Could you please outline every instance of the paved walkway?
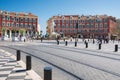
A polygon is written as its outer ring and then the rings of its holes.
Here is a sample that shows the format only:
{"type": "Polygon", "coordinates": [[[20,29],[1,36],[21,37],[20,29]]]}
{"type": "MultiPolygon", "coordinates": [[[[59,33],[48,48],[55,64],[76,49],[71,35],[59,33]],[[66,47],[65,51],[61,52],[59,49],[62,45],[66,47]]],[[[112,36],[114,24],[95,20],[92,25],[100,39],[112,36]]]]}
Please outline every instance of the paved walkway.
{"type": "Polygon", "coordinates": [[[1,49],[0,50],[0,80],[43,80],[32,70],[26,71],[25,66],[25,65],[22,61],[18,61],[18,63],[15,59],[15,56],[1,49]]]}

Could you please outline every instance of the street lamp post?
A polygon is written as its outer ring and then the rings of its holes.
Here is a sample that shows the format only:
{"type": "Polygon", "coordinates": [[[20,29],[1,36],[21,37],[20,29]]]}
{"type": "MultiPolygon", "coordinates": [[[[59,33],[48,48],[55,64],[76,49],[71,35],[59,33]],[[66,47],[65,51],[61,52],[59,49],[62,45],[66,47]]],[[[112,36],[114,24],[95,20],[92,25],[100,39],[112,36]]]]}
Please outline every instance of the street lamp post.
{"type": "Polygon", "coordinates": [[[76,40],[78,37],[77,38],[78,34],[78,21],[76,24],[76,29],[77,31],[76,36],[76,40]]]}

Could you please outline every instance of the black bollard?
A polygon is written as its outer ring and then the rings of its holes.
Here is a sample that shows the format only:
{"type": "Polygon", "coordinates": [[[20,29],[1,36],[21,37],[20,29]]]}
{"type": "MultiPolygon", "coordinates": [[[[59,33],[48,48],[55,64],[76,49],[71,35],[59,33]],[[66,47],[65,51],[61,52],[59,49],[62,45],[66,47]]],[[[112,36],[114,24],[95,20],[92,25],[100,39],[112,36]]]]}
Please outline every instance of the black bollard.
{"type": "Polygon", "coordinates": [[[24,41],[25,43],[25,38],[24,41]]]}
{"type": "Polygon", "coordinates": [[[20,50],[15,51],[17,52],[17,61],[20,61],[21,57],[21,55],[20,50]]]}
{"type": "Polygon", "coordinates": [[[57,39],[57,45],[59,45],[59,41],[57,39]]]}
{"type": "Polygon", "coordinates": [[[67,47],[68,42],[66,40],[65,44],[67,47]]]}
{"type": "Polygon", "coordinates": [[[52,80],[52,68],[50,67],[45,67],[44,70],[44,80],[52,80]]]}
{"type": "Polygon", "coordinates": [[[86,41],[85,45],[86,43],[86,48],[88,48],[88,43],[86,41]]]}
{"type": "Polygon", "coordinates": [[[26,56],[26,70],[31,70],[31,56],[26,56]]]}
{"type": "Polygon", "coordinates": [[[115,48],[115,52],[119,51],[118,50],[118,45],[116,43],[115,48]]]}
{"type": "Polygon", "coordinates": [[[99,51],[101,48],[101,44],[99,44],[99,51]]]}
{"type": "Polygon", "coordinates": [[[94,45],[95,41],[93,38],[93,43],[94,45]]]}
{"type": "Polygon", "coordinates": [[[43,41],[42,37],[41,39],[41,43],[43,41]]]}
{"type": "Polygon", "coordinates": [[[75,40],[75,48],[77,46],[77,42],[75,40]]]}

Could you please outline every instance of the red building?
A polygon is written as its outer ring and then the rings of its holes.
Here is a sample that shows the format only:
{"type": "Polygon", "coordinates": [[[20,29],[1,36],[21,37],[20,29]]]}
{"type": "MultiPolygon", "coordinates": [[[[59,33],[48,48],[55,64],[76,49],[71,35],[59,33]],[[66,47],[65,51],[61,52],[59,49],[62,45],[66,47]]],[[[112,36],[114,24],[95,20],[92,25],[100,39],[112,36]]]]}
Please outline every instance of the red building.
{"type": "Polygon", "coordinates": [[[54,16],[50,18],[47,22],[47,32],[50,36],[52,33],[53,32],[55,32],[64,36],[66,36],[71,37],[69,36],[76,37],[92,38],[96,38],[100,37],[102,38],[106,37],[110,37],[116,33],[116,21],[115,17],[104,15],[100,15],[90,16],[92,15],[87,16],[81,15],[83,16],[75,15],[63,15],[61,16],[54,16]]]}
{"type": "Polygon", "coordinates": [[[35,35],[36,31],[37,32],[38,19],[39,18],[31,13],[20,13],[12,12],[0,11],[0,36],[5,36],[9,38],[13,37],[11,36],[25,35],[26,34],[31,35],[35,35]]]}

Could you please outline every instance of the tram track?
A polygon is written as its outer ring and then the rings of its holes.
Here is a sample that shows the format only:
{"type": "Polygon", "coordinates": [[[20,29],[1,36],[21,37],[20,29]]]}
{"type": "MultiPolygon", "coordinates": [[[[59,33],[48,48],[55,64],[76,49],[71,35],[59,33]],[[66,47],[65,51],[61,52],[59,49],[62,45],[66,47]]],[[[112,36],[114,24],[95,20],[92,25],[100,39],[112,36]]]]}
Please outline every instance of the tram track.
{"type": "MultiPolygon", "coordinates": [[[[72,61],[76,63],[84,65],[98,70],[103,71],[116,76],[120,77],[120,74],[115,72],[110,71],[105,69],[103,69],[99,67],[94,66],[86,63],[84,63],[80,61],[75,60],[65,57],[54,54],[46,51],[36,49],[25,47],[25,49],[36,51],[45,53],[46,54],[50,55],[61,58],[67,60],[72,61]]],[[[60,69],[64,71],[73,76],[74,75],[74,77],[81,78],[79,77],[74,74],[73,73],[66,70],[50,62],[45,60],[46,59],[40,59],[58,68],[59,69],[60,69]]],[[[31,54],[33,55],[30,54],[30,55],[35,57],[35,56],[36,55],[31,54]]],[[[27,53],[25,51],[21,50],[22,52],[27,53]]],[[[14,49],[16,50],[18,49],[12,48],[10,49],[14,49]]],[[[110,59],[114,59],[112,58],[107,58],[110,59]]],[[[37,58],[38,58],[40,57],[36,57],[37,58]]],[[[10,48],[9,46],[8,48],[10,48]]],[[[116,60],[115,58],[114,60],[116,60]]],[[[79,79],[81,80],[83,79],[79,79]]],[[[21,46],[21,48],[22,48],[22,47],[21,46]]],[[[62,50],[63,50],[63,49],[62,48],[62,50]]],[[[101,57],[101,56],[100,55],[100,57],[101,57]]],[[[104,58],[105,58],[105,57],[104,56],[104,58]]]]}
{"type": "Polygon", "coordinates": [[[46,47],[50,48],[54,49],[52,48],[56,49],[68,51],[75,52],[80,54],[84,54],[89,55],[100,57],[110,59],[120,61],[120,54],[117,54],[105,52],[96,51],[94,50],[82,49],[78,48],[80,49],[76,48],[67,47],[59,46],[56,47],[55,45],[54,47],[49,45],[50,46],[43,45],[40,47],[46,47]],[[110,54],[112,57],[109,57],[110,54]],[[118,57],[119,55],[119,58],[114,58],[117,57],[118,57]],[[100,54],[95,54],[98,53],[100,54]],[[104,54],[105,54],[105,55],[104,56],[104,54]],[[108,56],[105,56],[106,55],[108,56]]]}

